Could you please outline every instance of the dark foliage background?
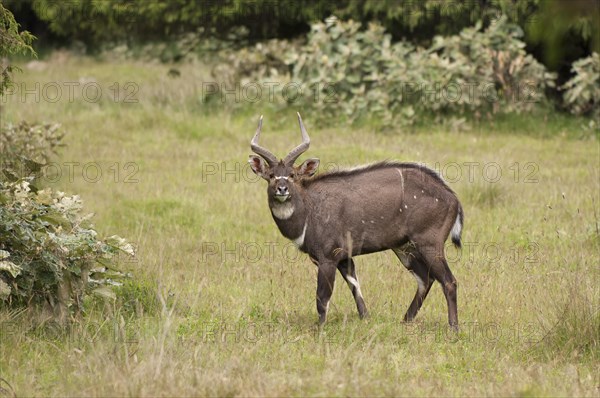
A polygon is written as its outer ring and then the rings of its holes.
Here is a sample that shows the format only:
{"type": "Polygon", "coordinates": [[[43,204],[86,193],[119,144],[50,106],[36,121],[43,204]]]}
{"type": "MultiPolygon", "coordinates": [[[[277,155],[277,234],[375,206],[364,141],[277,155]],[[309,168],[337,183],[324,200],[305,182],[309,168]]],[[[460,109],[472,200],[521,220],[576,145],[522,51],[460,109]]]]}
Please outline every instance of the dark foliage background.
{"type": "Polygon", "coordinates": [[[332,15],[344,20],[352,19],[367,27],[367,22],[376,21],[383,25],[394,41],[405,40],[417,45],[428,46],[436,35],[453,35],[481,20],[484,27],[504,14],[509,22],[519,25],[525,32],[526,50],[552,70],[559,73],[558,84],[570,78],[572,62],[600,50],[600,3],[595,0],[473,0],[451,1],[431,0],[407,1],[391,0],[343,0],[339,1],[319,0],[147,0],[4,0],[5,6],[12,11],[24,30],[28,30],[39,38],[38,45],[47,44],[62,46],[83,45],[87,53],[121,42],[132,44],[160,40],[171,40],[190,32],[226,38],[234,27],[245,26],[249,33],[248,39],[252,42],[275,38],[291,39],[308,33],[311,24],[332,15]]]}

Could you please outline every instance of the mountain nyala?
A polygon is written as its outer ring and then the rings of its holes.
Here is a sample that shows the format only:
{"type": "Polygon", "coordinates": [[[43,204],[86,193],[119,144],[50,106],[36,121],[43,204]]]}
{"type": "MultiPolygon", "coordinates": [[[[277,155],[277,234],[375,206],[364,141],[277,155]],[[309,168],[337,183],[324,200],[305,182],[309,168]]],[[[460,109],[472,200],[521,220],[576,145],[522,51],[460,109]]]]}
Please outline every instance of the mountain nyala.
{"type": "Polygon", "coordinates": [[[316,174],[320,159],[312,158],[295,167],[294,162],[309,148],[310,139],[299,113],[297,114],[303,142],[280,160],[270,151],[258,144],[263,120],[261,116],[254,136],[251,141],[251,150],[257,155],[250,155],[249,162],[253,171],[268,182],[267,194],[269,207],[273,218],[283,236],[293,241],[300,251],[307,253],[311,261],[318,267],[316,302],[320,325],[325,323],[337,269],[352,291],[360,318],[368,315],[353,260],[355,256],[388,250],[392,250],[402,263],[416,277],[417,291],[404,317],[405,322],[415,318],[434,281],[440,282],[447,302],[449,325],[458,330],[457,299],[457,282],[450,270],[444,254],[444,245],[449,235],[455,247],[460,247],[463,222],[463,209],[456,195],[435,171],[419,164],[386,161],[344,170],[316,174]]]}

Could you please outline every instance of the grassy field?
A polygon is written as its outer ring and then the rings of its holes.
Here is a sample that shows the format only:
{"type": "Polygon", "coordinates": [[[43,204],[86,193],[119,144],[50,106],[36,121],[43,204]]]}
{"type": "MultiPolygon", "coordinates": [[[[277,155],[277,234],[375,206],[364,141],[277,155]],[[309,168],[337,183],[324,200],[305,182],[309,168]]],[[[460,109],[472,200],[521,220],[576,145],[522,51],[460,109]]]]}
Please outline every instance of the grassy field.
{"type": "Polygon", "coordinates": [[[68,135],[56,162],[62,176],[54,186],[81,195],[101,235],[118,234],[136,243],[138,258],[120,265],[134,275],[114,301],[89,300],[87,314],[66,331],[31,319],[30,313],[4,309],[0,310],[0,388],[10,384],[18,396],[182,396],[186,395],[263,396],[309,395],[322,396],[483,396],[599,396],[600,388],[599,148],[597,134],[584,130],[585,121],[558,115],[513,117],[479,125],[466,132],[448,132],[448,126],[432,124],[409,131],[376,132],[369,128],[321,128],[303,111],[312,147],[301,159],[319,156],[323,170],[386,159],[421,162],[440,171],[461,199],[466,214],[462,252],[448,246],[450,266],[459,283],[459,319],[462,331],[455,335],[447,329],[446,304],[439,284],[434,286],[414,324],[400,322],[415,292],[417,283],[390,252],[356,258],[357,269],[371,318],[359,321],[351,294],[338,277],[326,328],[319,332],[315,305],[316,267],[279,234],[267,207],[266,186],[245,167],[258,115],[266,112],[262,143],[281,156],[300,141],[294,108],[278,113],[266,111],[257,103],[233,113],[230,98],[221,108],[206,109],[200,101],[202,82],[211,78],[202,65],[183,65],[180,77],[168,77],[169,65],[137,62],[102,62],[60,54],[26,67],[18,77],[18,90],[2,101],[2,123],[25,121],[61,122],[68,135]]]}

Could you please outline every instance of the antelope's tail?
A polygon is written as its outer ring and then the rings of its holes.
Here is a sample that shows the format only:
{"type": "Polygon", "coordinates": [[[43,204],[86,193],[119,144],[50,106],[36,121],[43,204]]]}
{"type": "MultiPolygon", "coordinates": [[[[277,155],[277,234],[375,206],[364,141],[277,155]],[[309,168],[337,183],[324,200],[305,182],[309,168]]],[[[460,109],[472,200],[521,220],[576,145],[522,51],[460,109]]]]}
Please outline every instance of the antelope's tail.
{"type": "Polygon", "coordinates": [[[457,248],[461,248],[461,236],[463,225],[464,216],[462,207],[460,203],[458,203],[458,213],[454,224],[451,231],[451,238],[452,242],[457,248]]]}

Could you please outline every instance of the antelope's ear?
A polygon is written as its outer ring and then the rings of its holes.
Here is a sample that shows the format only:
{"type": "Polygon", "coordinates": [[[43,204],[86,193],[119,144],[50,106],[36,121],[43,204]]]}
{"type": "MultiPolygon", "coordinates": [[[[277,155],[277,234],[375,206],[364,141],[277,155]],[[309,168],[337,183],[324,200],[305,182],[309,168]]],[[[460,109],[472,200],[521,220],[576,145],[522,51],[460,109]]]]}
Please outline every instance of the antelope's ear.
{"type": "Polygon", "coordinates": [[[262,157],[254,155],[250,155],[248,161],[254,173],[268,181],[269,179],[269,167],[262,157]]]}
{"type": "Polygon", "coordinates": [[[316,158],[312,158],[304,161],[298,170],[299,175],[309,177],[314,175],[318,169],[319,164],[320,160],[316,158]]]}

